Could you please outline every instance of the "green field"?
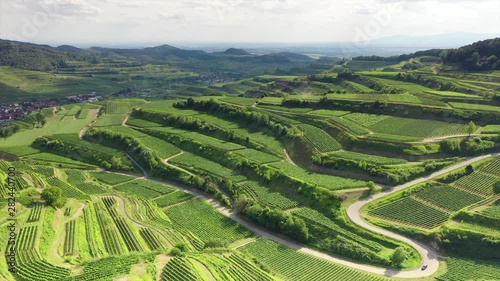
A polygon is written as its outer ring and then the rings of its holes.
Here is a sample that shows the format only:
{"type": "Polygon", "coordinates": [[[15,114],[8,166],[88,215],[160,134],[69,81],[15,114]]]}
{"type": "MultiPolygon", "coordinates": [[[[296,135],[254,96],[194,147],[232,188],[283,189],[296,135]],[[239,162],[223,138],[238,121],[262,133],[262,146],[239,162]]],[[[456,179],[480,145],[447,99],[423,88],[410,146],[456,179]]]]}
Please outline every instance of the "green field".
{"type": "Polygon", "coordinates": [[[249,195],[251,199],[252,198],[263,205],[268,206],[275,207],[281,209],[287,209],[292,208],[298,206],[298,202],[292,200],[284,196],[280,193],[272,190],[263,186],[256,182],[244,182],[239,185],[243,188],[245,194],[249,195]]]}
{"type": "Polygon", "coordinates": [[[387,218],[387,219],[402,223],[406,223],[412,225],[425,228],[433,228],[445,222],[448,218],[448,214],[442,211],[433,208],[412,198],[408,197],[377,208],[371,211],[370,214],[379,217],[387,218]]]}
{"type": "Polygon", "coordinates": [[[451,102],[449,103],[453,108],[462,109],[476,111],[487,111],[500,112],[500,108],[497,106],[480,104],[466,103],[451,102]]]}
{"type": "Polygon", "coordinates": [[[165,212],[176,225],[183,231],[189,231],[204,243],[215,240],[219,241],[225,244],[233,242],[237,240],[250,237],[253,234],[248,230],[226,217],[216,211],[208,204],[199,199],[195,199],[166,208],[165,212]]]}
{"type": "Polygon", "coordinates": [[[358,180],[316,173],[312,173],[302,168],[296,166],[292,164],[285,162],[280,162],[269,165],[282,171],[286,174],[290,176],[313,184],[318,185],[331,190],[336,190],[354,188],[362,187],[367,186],[365,182],[358,180]]]}
{"type": "Polygon", "coordinates": [[[297,126],[303,132],[305,137],[318,151],[323,153],[337,150],[342,148],[340,143],[324,131],[316,127],[306,124],[301,124],[297,126]]]}
{"type": "Polygon", "coordinates": [[[467,135],[467,126],[464,124],[449,123],[440,121],[415,119],[387,116],[383,116],[368,114],[353,113],[343,117],[363,126],[374,132],[389,135],[414,137],[420,139],[426,138],[443,137],[453,135],[467,135]]]}
{"type": "Polygon", "coordinates": [[[215,162],[205,159],[205,158],[188,153],[182,153],[184,154],[174,157],[168,162],[180,166],[195,172],[197,170],[207,174],[214,174],[226,178],[230,179],[236,182],[242,181],[246,179],[244,176],[239,174],[231,169],[225,167],[215,162]]]}
{"type": "MultiPolygon", "coordinates": [[[[91,116],[86,119],[78,119],[70,116],[66,116],[54,115],[47,118],[46,123],[42,128],[37,128],[29,130],[24,130],[9,137],[0,139],[0,148],[4,147],[23,146],[23,145],[27,146],[31,144],[35,139],[41,136],[48,136],[56,134],[78,134],[81,130],[95,119],[95,115],[89,114],[91,116]]],[[[66,114],[67,110],[63,110],[62,113],[66,114]]]]}
{"type": "Polygon", "coordinates": [[[368,162],[369,163],[377,164],[381,165],[400,164],[406,163],[407,161],[403,159],[391,158],[380,156],[360,153],[349,151],[338,151],[340,152],[335,152],[327,154],[328,157],[349,159],[368,162]]]}
{"type": "Polygon", "coordinates": [[[313,280],[346,280],[345,278],[352,280],[369,281],[387,280],[382,277],[378,277],[333,263],[289,249],[269,240],[259,239],[257,242],[251,243],[243,248],[256,257],[267,267],[278,276],[287,280],[302,280],[306,281],[313,280]]]}

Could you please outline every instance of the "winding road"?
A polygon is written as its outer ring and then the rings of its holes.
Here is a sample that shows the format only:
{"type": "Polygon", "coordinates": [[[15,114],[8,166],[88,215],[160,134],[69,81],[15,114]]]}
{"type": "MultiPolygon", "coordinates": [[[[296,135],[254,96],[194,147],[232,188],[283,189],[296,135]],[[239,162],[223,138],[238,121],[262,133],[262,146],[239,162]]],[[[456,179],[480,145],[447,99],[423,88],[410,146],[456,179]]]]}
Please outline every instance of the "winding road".
{"type": "Polygon", "coordinates": [[[419,269],[401,271],[380,269],[370,270],[370,272],[380,274],[397,277],[408,278],[412,278],[423,277],[431,275],[437,271],[439,267],[438,254],[431,248],[424,244],[406,237],[372,225],[366,222],[361,216],[360,212],[363,206],[375,200],[377,200],[388,195],[440,176],[455,170],[482,160],[491,157],[500,155],[500,153],[493,153],[472,158],[449,167],[434,173],[428,176],[419,178],[410,182],[394,187],[387,191],[374,195],[350,205],[347,209],[347,215],[354,223],[361,227],[371,231],[406,243],[416,249],[421,256],[424,264],[428,265],[427,269],[423,271],[419,269]]]}
{"type": "Polygon", "coordinates": [[[224,207],[217,202],[200,191],[185,187],[169,181],[160,181],[149,178],[146,171],[131,157],[127,155],[144,173],[144,178],[155,182],[162,183],[191,194],[211,204],[220,213],[254,232],[255,234],[283,245],[287,247],[309,255],[360,270],[380,275],[403,278],[417,278],[429,276],[437,272],[439,266],[438,253],[426,245],[417,241],[372,225],[363,220],[360,213],[363,206],[373,201],[412,186],[429,180],[484,159],[500,155],[500,153],[494,153],[475,157],[454,165],[425,177],[420,178],[369,197],[359,201],[351,205],[347,208],[347,216],[357,225],[368,230],[408,244],[416,249],[421,256],[423,264],[427,264],[428,268],[423,271],[419,268],[410,270],[397,270],[373,266],[365,264],[361,264],[348,260],[326,254],[273,234],[269,232],[265,229],[250,222],[237,215],[236,210],[230,210],[224,207]]]}

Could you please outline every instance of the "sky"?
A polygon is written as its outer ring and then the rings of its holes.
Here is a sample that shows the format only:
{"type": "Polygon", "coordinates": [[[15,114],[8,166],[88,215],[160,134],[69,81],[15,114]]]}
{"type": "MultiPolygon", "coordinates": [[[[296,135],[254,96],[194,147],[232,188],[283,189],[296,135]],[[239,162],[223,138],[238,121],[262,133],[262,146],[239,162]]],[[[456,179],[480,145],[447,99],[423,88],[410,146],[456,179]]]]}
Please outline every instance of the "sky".
{"type": "Polygon", "coordinates": [[[500,0],[186,0],[0,0],[0,38],[13,40],[43,43],[77,44],[81,43],[212,42],[348,42],[368,40],[397,35],[423,35],[459,32],[486,33],[498,33],[500,0]]]}

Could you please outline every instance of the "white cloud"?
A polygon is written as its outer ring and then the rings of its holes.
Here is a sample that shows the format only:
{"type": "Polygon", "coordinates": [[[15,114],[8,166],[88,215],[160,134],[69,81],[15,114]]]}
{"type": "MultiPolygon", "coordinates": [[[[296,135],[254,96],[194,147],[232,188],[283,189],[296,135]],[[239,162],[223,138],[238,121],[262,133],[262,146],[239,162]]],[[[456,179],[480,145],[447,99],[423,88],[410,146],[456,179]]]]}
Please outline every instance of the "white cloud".
{"type": "Polygon", "coordinates": [[[27,23],[32,23],[36,28],[36,41],[56,40],[70,43],[74,40],[118,40],[171,41],[321,41],[351,41],[358,30],[373,29],[373,24],[383,22],[374,37],[384,37],[399,34],[434,34],[444,32],[463,32],[496,33],[500,22],[497,12],[500,8],[500,0],[313,0],[116,0],[0,0],[3,5],[0,11],[0,19],[3,24],[0,29],[0,38],[13,33],[21,34],[27,23]],[[395,6],[401,7],[398,12],[392,12],[388,21],[376,19],[395,6]],[[50,17],[46,24],[35,24],[43,19],[43,12],[50,17]]]}
{"type": "Polygon", "coordinates": [[[94,15],[102,13],[102,9],[97,6],[93,5],[88,1],[84,0],[41,0],[39,3],[40,7],[46,11],[50,11],[51,14],[63,16],[94,15]]]}
{"type": "Polygon", "coordinates": [[[178,13],[162,12],[158,12],[158,15],[160,19],[167,20],[184,20],[185,17],[184,16],[182,13],[178,13]]]}

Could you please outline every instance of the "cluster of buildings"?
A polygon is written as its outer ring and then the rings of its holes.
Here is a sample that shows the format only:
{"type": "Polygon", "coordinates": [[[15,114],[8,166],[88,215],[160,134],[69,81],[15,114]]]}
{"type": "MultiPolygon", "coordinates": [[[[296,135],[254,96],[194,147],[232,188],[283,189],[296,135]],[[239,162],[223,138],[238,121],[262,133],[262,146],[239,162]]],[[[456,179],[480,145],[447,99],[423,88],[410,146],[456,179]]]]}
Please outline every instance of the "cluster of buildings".
{"type": "Polygon", "coordinates": [[[82,94],[75,96],[70,96],[66,97],[67,100],[71,100],[70,101],[79,103],[80,102],[97,102],[98,100],[102,100],[103,98],[102,96],[98,96],[96,92],[93,92],[89,94],[82,94]]]}
{"type": "Polygon", "coordinates": [[[228,77],[224,75],[214,74],[210,74],[208,75],[200,75],[200,79],[202,84],[210,85],[213,84],[228,82],[234,81],[236,79],[228,77]]]}
{"type": "Polygon", "coordinates": [[[89,102],[95,102],[99,100],[103,99],[103,97],[98,95],[94,92],[88,94],[82,94],[75,96],[69,96],[64,98],[58,99],[54,99],[38,101],[27,101],[18,103],[14,103],[5,105],[0,104],[0,123],[3,123],[8,120],[20,118],[33,112],[43,108],[47,108],[61,105],[70,103],[89,102]]]}

